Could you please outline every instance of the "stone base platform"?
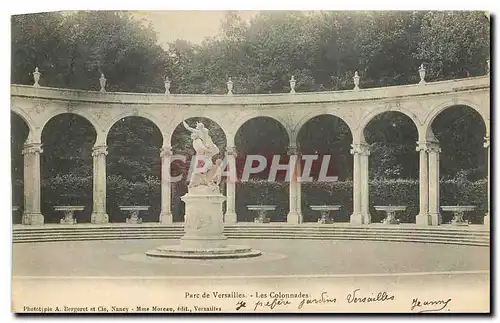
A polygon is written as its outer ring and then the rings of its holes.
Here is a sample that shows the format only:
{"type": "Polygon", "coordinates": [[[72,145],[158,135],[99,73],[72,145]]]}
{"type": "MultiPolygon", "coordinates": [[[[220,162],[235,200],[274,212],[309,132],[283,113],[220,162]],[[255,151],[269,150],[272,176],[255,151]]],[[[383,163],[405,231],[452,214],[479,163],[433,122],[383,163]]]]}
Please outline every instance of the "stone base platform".
{"type": "Polygon", "coordinates": [[[254,257],[262,255],[261,251],[255,250],[247,246],[235,245],[228,245],[224,247],[216,248],[187,248],[179,245],[173,246],[167,245],[158,247],[156,249],[146,252],[146,255],[153,257],[175,258],[194,259],[217,259],[240,258],[254,257]]]}

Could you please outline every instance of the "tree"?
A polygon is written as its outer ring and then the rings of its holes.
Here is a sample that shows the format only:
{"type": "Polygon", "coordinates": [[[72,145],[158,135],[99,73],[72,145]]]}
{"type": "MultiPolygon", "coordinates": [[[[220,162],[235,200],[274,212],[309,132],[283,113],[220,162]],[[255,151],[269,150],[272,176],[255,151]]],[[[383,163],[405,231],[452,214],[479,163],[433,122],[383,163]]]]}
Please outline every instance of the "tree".
{"type": "Polygon", "coordinates": [[[483,12],[442,12],[435,11],[426,13],[423,19],[420,33],[421,39],[415,56],[425,62],[428,69],[429,80],[438,80],[458,78],[473,76],[484,75],[487,67],[487,60],[489,59],[490,47],[489,21],[485,16],[483,12]]]}
{"type": "Polygon", "coordinates": [[[18,15],[12,17],[11,22],[12,26],[11,37],[11,82],[15,84],[33,84],[33,78],[32,73],[37,65],[43,74],[42,84],[53,86],[64,86],[64,78],[62,74],[67,68],[70,45],[67,39],[69,35],[64,25],[64,18],[62,14],[58,13],[40,13],[36,14],[18,15]]]}
{"type": "Polygon", "coordinates": [[[56,87],[98,90],[100,73],[104,73],[109,82],[107,88],[112,91],[159,92],[164,90],[163,80],[167,63],[167,55],[157,43],[156,34],[153,29],[134,19],[130,14],[123,12],[99,11],[81,11],[73,14],[49,13],[13,16],[12,21],[12,70],[12,83],[32,84],[31,73],[37,65],[42,75],[42,85],[56,87]]]}

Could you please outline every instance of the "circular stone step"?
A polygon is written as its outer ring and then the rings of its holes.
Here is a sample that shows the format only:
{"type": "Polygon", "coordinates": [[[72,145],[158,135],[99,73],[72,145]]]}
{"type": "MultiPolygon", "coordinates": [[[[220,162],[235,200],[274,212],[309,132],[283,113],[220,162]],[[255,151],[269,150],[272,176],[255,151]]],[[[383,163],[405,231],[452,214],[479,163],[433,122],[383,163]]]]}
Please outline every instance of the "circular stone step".
{"type": "Polygon", "coordinates": [[[250,247],[237,245],[229,245],[225,247],[217,248],[189,248],[181,247],[180,245],[172,246],[159,246],[154,250],[146,251],[146,255],[153,257],[178,258],[195,259],[221,259],[236,258],[255,257],[261,255],[261,251],[251,249],[250,247]]]}

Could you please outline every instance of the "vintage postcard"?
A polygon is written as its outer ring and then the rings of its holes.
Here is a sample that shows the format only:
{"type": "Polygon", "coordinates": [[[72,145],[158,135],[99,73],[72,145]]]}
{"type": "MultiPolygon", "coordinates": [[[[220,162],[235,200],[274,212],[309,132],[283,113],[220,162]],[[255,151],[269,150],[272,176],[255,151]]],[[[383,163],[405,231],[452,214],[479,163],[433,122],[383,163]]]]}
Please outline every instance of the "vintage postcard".
{"type": "Polygon", "coordinates": [[[490,313],[490,299],[490,14],[484,11],[63,11],[15,15],[11,17],[11,83],[10,87],[12,214],[12,311],[18,313],[490,313]]]}

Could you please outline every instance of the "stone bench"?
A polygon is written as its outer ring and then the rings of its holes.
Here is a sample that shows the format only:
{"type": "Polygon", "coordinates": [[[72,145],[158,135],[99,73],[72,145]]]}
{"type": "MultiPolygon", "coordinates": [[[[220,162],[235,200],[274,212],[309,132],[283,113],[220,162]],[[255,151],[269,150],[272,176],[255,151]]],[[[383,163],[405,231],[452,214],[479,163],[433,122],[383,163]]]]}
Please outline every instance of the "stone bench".
{"type": "Polygon", "coordinates": [[[60,211],[64,212],[64,216],[60,221],[61,224],[76,224],[77,222],[75,215],[74,217],[74,212],[80,211],[84,211],[85,206],[54,206],[54,210],[56,211],[60,211]]]}
{"type": "Polygon", "coordinates": [[[276,205],[247,205],[247,209],[251,211],[256,211],[258,212],[258,216],[254,219],[254,223],[270,223],[270,219],[266,214],[267,211],[273,211],[276,209],[276,205]]]}
{"type": "Polygon", "coordinates": [[[386,217],[385,218],[382,222],[384,224],[399,224],[399,220],[398,219],[397,220],[395,215],[397,211],[405,211],[407,207],[405,206],[397,206],[390,205],[386,206],[374,206],[375,210],[378,211],[382,211],[386,213],[386,217]]]}
{"type": "Polygon", "coordinates": [[[131,224],[138,224],[142,223],[142,218],[139,218],[139,212],[148,210],[151,206],[119,206],[120,210],[122,211],[126,211],[130,212],[130,217],[126,219],[126,223],[131,224]]]}
{"type": "Polygon", "coordinates": [[[330,224],[334,223],[334,219],[330,216],[330,212],[333,211],[339,211],[341,207],[340,205],[311,205],[310,208],[314,211],[320,211],[322,216],[318,219],[318,223],[325,224],[330,224]]]}

